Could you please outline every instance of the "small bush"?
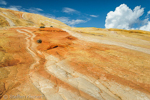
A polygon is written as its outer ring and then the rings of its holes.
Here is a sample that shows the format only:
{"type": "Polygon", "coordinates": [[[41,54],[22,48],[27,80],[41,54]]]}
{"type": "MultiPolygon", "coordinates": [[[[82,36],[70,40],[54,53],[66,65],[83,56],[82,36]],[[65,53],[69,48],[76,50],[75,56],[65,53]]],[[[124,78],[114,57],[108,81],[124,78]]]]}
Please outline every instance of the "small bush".
{"type": "Polygon", "coordinates": [[[52,27],[54,26],[49,26],[52,27]]]}
{"type": "Polygon", "coordinates": [[[36,43],[42,43],[42,40],[40,39],[36,41],[38,42],[36,43]]]}
{"type": "Polygon", "coordinates": [[[40,26],[40,28],[45,28],[45,26],[40,26]]]}

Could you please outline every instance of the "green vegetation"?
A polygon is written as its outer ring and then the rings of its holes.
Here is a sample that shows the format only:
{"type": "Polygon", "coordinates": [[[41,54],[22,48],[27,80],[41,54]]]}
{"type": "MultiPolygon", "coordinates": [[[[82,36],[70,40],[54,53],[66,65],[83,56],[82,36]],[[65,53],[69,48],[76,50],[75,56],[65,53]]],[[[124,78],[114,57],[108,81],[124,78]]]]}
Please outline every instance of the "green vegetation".
{"type": "Polygon", "coordinates": [[[36,43],[42,43],[42,40],[40,39],[36,41],[38,42],[36,43]]]}

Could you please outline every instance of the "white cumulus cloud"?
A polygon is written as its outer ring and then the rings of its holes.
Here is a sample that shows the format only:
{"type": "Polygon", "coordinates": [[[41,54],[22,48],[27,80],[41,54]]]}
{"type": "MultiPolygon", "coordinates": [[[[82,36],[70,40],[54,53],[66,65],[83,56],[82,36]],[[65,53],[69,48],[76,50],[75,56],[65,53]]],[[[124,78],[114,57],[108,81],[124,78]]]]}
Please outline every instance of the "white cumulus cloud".
{"type": "Polygon", "coordinates": [[[121,4],[120,6],[115,9],[115,11],[111,11],[107,14],[105,22],[105,27],[107,28],[111,28],[126,29],[131,29],[133,24],[138,23],[139,21],[139,17],[143,15],[144,11],[144,8],[139,7],[141,6],[136,6],[133,10],[129,8],[126,4],[121,4]]]}
{"type": "Polygon", "coordinates": [[[65,6],[62,10],[62,12],[68,13],[69,14],[73,14],[74,13],[79,14],[80,12],[74,9],[66,7],[65,6]]]}
{"type": "Polygon", "coordinates": [[[149,31],[150,31],[150,21],[148,21],[146,25],[144,25],[138,29],[142,30],[149,31]]]}
{"type": "Polygon", "coordinates": [[[7,5],[7,2],[4,0],[0,0],[0,4],[3,5],[7,5]]]}
{"type": "Polygon", "coordinates": [[[92,17],[98,17],[98,15],[89,15],[92,17]]]}
{"type": "Polygon", "coordinates": [[[148,16],[150,13],[150,11],[148,11],[147,14],[148,16]]]}

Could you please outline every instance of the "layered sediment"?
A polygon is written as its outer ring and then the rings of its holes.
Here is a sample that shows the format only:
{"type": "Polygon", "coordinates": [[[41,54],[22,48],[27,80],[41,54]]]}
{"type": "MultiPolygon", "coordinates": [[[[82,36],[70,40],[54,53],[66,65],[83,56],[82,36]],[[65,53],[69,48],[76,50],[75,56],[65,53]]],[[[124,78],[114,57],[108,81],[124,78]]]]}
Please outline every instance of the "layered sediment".
{"type": "MultiPolygon", "coordinates": [[[[85,39],[80,39],[81,37],[71,35],[72,34],[58,28],[41,28],[43,29],[35,28],[10,28],[9,30],[1,31],[1,35],[3,36],[1,46],[1,52],[3,56],[1,58],[1,99],[4,100],[8,96],[13,95],[15,96],[19,94],[20,96],[35,95],[34,99],[41,100],[45,99],[50,100],[72,99],[79,100],[77,99],[104,100],[136,100],[141,99],[146,100],[150,98],[149,94],[150,92],[149,87],[150,89],[149,67],[150,63],[148,59],[150,55],[145,52],[141,52],[137,50],[133,50],[129,48],[125,48],[117,45],[111,45],[106,43],[102,43],[91,41],[84,41],[88,37],[78,33],[77,34],[82,36],[85,39]],[[42,43],[37,43],[38,38],[42,40],[42,43]],[[37,95],[40,98],[35,98],[37,95]]],[[[94,39],[93,37],[88,36],[89,38],[94,39]]]]}
{"type": "MultiPolygon", "coordinates": [[[[6,13],[10,12],[13,13],[12,15],[19,17],[21,22],[29,18],[28,13],[12,12],[8,10],[0,10],[0,17],[3,21],[8,22],[4,26],[8,24],[11,26],[6,29],[1,29],[0,32],[0,99],[3,100],[17,99],[18,100],[57,100],[150,100],[150,70],[150,59],[150,40],[148,39],[150,36],[150,32],[134,30],[103,29],[93,28],[70,28],[70,27],[55,21],[58,25],[51,27],[42,28],[34,27],[17,27],[14,19],[9,18],[6,13]],[[38,43],[39,38],[42,42],[38,43]]],[[[38,22],[33,24],[37,26],[41,23],[38,22]]],[[[33,17],[37,15],[33,15],[31,19],[34,20],[33,17]]],[[[46,18],[41,20],[47,20],[46,18]]]]}

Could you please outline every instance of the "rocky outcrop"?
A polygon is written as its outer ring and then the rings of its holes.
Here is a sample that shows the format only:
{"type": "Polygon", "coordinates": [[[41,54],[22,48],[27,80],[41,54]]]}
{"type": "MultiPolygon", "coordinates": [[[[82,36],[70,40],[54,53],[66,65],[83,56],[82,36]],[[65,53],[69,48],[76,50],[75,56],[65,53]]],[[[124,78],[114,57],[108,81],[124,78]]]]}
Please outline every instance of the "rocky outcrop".
{"type": "Polygon", "coordinates": [[[15,11],[2,8],[0,8],[0,14],[1,22],[5,21],[5,23],[1,23],[0,27],[11,27],[24,26],[28,27],[29,26],[40,27],[41,24],[44,24],[44,26],[48,27],[52,26],[62,28],[70,28],[69,26],[57,20],[50,18],[45,17],[41,15],[35,14],[24,12],[15,11]],[[8,22],[10,24],[4,24],[8,22]]]}
{"type": "MultiPolygon", "coordinates": [[[[33,100],[150,100],[150,67],[149,69],[150,63],[149,59],[150,57],[150,40],[147,39],[150,37],[150,32],[125,30],[109,29],[85,28],[69,28],[64,27],[60,28],[61,24],[60,26],[56,26],[47,28],[25,27],[16,27],[5,29],[0,29],[0,98],[2,100],[11,100],[9,99],[26,100],[30,99],[33,100]],[[41,40],[41,43],[37,43],[37,40],[41,40]]],[[[21,18],[21,20],[25,20],[29,18],[27,13],[11,12],[16,16],[21,18]]],[[[8,10],[4,10],[3,16],[9,15],[8,10]]],[[[32,18],[30,20],[34,22],[32,18]]],[[[14,22],[15,26],[17,24],[14,22]]]]}

